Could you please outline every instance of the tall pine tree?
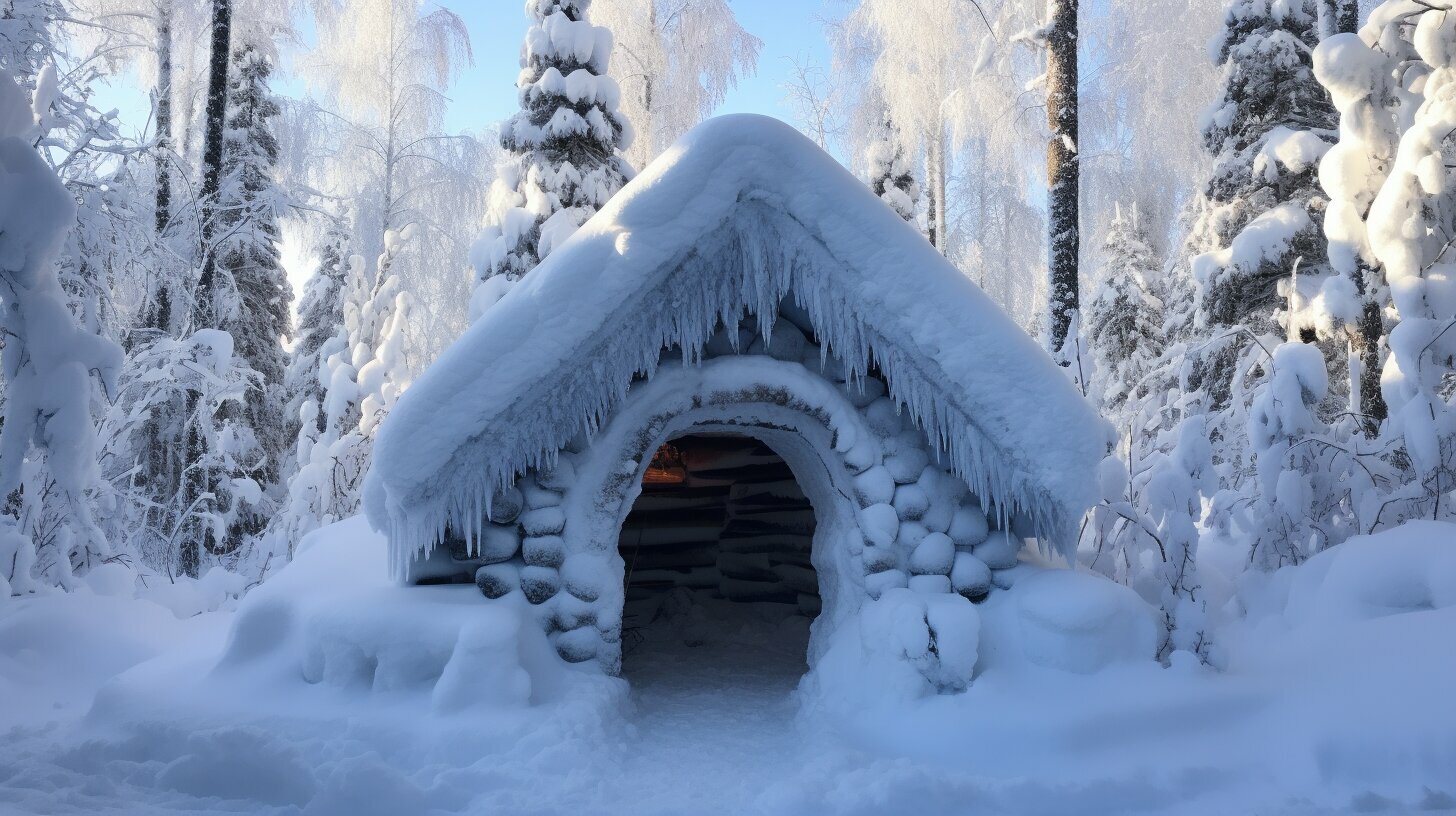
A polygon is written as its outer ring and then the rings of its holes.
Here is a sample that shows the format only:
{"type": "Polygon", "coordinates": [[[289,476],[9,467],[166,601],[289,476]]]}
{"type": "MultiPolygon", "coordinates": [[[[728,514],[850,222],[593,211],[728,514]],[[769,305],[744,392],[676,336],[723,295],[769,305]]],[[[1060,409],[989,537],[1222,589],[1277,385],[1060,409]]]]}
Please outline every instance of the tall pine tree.
{"type": "Polygon", "coordinates": [[[1318,18],[1314,0],[1234,0],[1227,14],[1219,54],[1225,70],[1223,95],[1203,131],[1204,145],[1217,161],[1205,193],[1208,204],[1193,232],[1207,235],[1206,251],[1193,262],[1199,289],[1195,330],[1207,337],[1194,370],[1193,387],[1205,391],[1214,410],[1229,406],[1236,366],[1255,336],[1281,334],[1276,316],[1284,302],[1278,286],[1296,270],[1312,283],[1328,270],[1327,252],[1321,228],[1324,199],[1316,178],[1317,161],[1326,146],[1319,136],[1332,135],[1336,116],[1328,95],[1315,79],[1310,54],[1319,41],[1318,18]]]}
{"type": "Polygon", "coordinates": [[[631,130],[617,108],[619,90],[607,73],[612,43],[610,32],[588,21],[589,0],[531,0],[526,7],[532,22],[523,44],[518,88],[521,110],[501,125],[501,144],[507,152],[492,192],[492,220],[478,240],[472,256],[480,279],[504,275],[514,280],[527,273],[605,204],[625,183],[632,171],[619,156],[631,143],[631,130]]]}
{"type": "Polygon", "coordinates": [[[231,333],[238,362],[259,375],[259,388],[244,401],[238,421],[251,432],[265,457],[255,477],[267,487],[277,483],[289,448],[284,406],[288,398],[283,386],[286,359],[281,339],[291,333],[290,306],[293,294],[280,258],[278,217],[286,205],[286,196],[274,179],[279,150],[272,123],[281,111],[268,85],[272,70],[269,58],[254,43],[244,40],[234,46],[222,156],[222,176],[216,208],[218,273],[215,327],[231,333]]]}

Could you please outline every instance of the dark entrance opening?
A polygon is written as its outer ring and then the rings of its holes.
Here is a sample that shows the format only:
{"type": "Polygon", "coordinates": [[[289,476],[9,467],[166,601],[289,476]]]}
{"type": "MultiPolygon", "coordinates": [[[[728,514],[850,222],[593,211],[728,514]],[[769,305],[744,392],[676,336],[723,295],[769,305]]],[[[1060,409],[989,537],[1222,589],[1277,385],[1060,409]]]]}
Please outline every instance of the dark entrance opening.
{"type": "Polygon", "coordinates": [[[816,522],[813,509],[786,462],[768,446],[753,438],[726,434],[695,434],[672,439],[658,450],[644,476],[642,492],[623,524],[618,547],[625,566],[625,600],[622,634],[624,673],[639,679],[660,669],[678,676],[691,665],[708,672],[720,672],[724,666],[798,676],[804,672],[810,621],[820,612],[819,584],[810,558],[816,522]]]}

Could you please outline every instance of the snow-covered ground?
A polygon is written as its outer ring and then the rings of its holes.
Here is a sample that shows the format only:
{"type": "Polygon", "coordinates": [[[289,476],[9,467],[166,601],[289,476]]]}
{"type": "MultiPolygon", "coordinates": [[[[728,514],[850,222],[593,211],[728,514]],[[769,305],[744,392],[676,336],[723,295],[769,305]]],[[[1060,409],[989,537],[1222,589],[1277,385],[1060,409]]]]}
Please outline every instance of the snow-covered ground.
{"type": "MultiPolygon", "coordinates": [[[[183,618],[152,600],[83,592],[11,600],[0,607],[0,813],[266,813],[289,814],[558,813],[978,813],[1443,813],[1456,805],[1456,526],[1425,523],[1348,544],[1240,593],[1249,615],[1220,634],[1229,667],[1221,673],[1180,663],[1168,668],[1126,655],[1146,635],[1121,594],[1089,576],[1024,568],[1012,588],[979,605],[979,674],[968,692],[925,696],[878,662],[876,626],[864,625],[858,647],[836,642],[804,682],[806,622],[743,603],[678,604],[666,620],[629,633],[623,680],[574,671],[554,657],[536,625],[507,604],[483,604],[474,586],[399,588],[385,578],[385,544],[358,519],[320,531],[291,566],[235,604],[183,618]]],[[[180,614],[218,605],[201,595],[179,600],[164,596],[180,614]]]]}

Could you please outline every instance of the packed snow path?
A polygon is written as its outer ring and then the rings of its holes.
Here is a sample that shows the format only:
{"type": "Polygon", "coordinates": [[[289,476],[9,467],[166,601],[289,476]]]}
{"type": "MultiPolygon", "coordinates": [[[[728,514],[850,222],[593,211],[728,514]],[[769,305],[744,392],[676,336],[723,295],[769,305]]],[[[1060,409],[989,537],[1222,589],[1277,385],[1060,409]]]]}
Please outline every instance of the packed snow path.
{"type": "Polygon", "coordinates": [[[801,766],[806,749],[796,718],[795,689],[806,668],[807,619],[764,616],[752,605],[723,604],[703,644],[687,646],[682,637],[648,638],[626,654],[623,674],[632,682],[632,710],[627,719],[628,741],[621,746],[622,773],[608,782],[620,788],[609,797],[651,811],[709,812],[729,801],[750,802],[788,768],[801,766]]]}

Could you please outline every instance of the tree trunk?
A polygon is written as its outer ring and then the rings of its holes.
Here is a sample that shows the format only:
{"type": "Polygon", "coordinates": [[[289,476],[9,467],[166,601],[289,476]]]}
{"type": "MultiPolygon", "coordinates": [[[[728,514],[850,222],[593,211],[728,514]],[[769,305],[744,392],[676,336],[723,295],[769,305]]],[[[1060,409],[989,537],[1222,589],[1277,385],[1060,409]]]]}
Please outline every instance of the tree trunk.
{"type": "Polygon", "coordinates": [[[200,194],[201,205],[202,267],[198,289],[195,296],[194,323],[197,328],[213,325],[215,307],[212,289],[215,283],[216,259],[213,244],[217,216],[216,207],[222,172],[224,134],[228,96],[228,77],[231,58],[231,0],[213,0],[207,99],[205,115],[200,194]]]}
{"type": "Polygon", "coordinates": [[[1048,35],[1047,94],[1048,123],[1051,131],[1048,147],[1049,289],[1051,349],[1058,350],[1064,345],[1073,313],[1079,306],[1079,165],[1077,32],[1078,0],[1054,0],[1048,35]]]}
{"type": "Polygon", "coordinates": [[[1380,345],[1384,330],[1380,306],[1368,293],[1369,279],[1373,272],[1357,259],[1356,286],[1362,301],[1362,311],[1358,322],[1349,336],[1349,353],[1359,360],[1359,377],[1350,383],[1352,391],[1359,393],[1358,409],[1362,417],[1362,425],[1367,435],[1372,438],[1389,414],[1380,385],[1381,372],[1380,345]]]}
{"type": "Polygon", "coordinates": [[[170,173],[172,156],[174,152],[172,141],[172,41],[171,22],[172,10],[170,0],[164,0],[156,5],[156,28],[158,59],[158,77],[154,95],[156,126],[156,181],[155,218],[156,230],[159,235],[165,233],[170,223],[171,213],[171,192],[170,173]]]}
{"type": "MultiPolygon", "coordinates": [[[[221,179],[228,90],[228,71],[231,60],[231,0],[213,0],[213,11],[200,195],[202,241],[201,248],[201,269],[193,303],[193,329],[217,326],[217,316],[215,284],[217,261],[214,245],[218,196],[221,179]]],[[[187,454],[186,488],[183,492],[183,512],[201,513],[211,508],[211,501],[202,498],[212,492],[212,480],[207,468],[200,466],[207,454],[207,445],[200,432],[198,412],[206,408],[200,406],[196,391],[189,391],[185,410],[187,454]]],[[[217,549],[213,527],[209,520],[190,520],[185,524],[178,564],[185,575],[196,577],[200,568],[201,550],[212,552],[217,549]]]]}
{"type": "Polygon", "coordinates": [[[931,135],[927,153],[928,208],[927,229],[929,242],[944,255],[947,251],[946,242],[946,160],[944,129],[938,121],[931,135]]]}

